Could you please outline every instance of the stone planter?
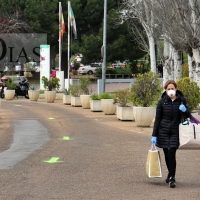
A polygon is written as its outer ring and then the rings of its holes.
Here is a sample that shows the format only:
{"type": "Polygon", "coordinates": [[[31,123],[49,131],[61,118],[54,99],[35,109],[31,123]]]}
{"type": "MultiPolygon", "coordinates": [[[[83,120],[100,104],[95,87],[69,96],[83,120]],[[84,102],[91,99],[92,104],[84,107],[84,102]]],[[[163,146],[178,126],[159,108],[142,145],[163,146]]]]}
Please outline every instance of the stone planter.
{"type": "Polygon", "coordinates": [[[91,100],[90,98],[90,107],[91,111],[96,112],[94,111],[98,112],[102,111],[101,104],[101,100],[91,100]]]}
{"type": "Polygon", "coordinates": [[[75,107],[81,107],[82,106],[81,102],[80,97],[77,97],[71,96],[71,105],[75,107]]]}
{"type": "Polygon", "coordinates": [[[152,122],[156,112],[156,108],[152,107],[134,107],[135,118],[137,126],[144,127],[150,127],[150,126],[152,122]]]}
{"type": "Polygon", "coordinates": [[[28,72],[24,72],[24,77],[29,77],[30,73],[28,72]]]}
{"type": "Polygon", "coordinates": [[[54,103],[54,102],[56,98],[56,91],[45,91],[44,95],[45,93],[45,98],[47,103],[54,103]]]}
{"type": "Polygon", "coordinates": [[[80,99],[82,107],[82,108],[86,109],[90,109],[90,95],[80,95],[80,99]]]}
{"type": "Polygon", "coordinates": [[[67,105],[71,105],[71,95],[63,95],[63,104],[67,105]]]}
{"type": "Polygon", "coordinates": [[[37,101],[39,98],[39,91],[37,90],[28,90],[28,93],[30,101],[37,101]]]}
{"type": "Polygon", "coordinates": [[[8,90],[4,90],[5,98],[7,100],[13,100],[15,96],[15,90],[11,90],[7,89],[8,90]]]}
{"type": "Polygon", "coordinates": [[[117,112],[116,110],[117,118],[123,121],[124,120],[129,120],[133,121],[134,119],[133,110],[132,106],[122,107],[118,105],[116,105],[117,107],[117,112]]]}
{"type": "Polygon", "coordinates": [[[101,103],[102,109],[105,115],[114,115],[116,112],[116,104],[113,104],[114,100],[112,99],[101,99],[101,103]]]}

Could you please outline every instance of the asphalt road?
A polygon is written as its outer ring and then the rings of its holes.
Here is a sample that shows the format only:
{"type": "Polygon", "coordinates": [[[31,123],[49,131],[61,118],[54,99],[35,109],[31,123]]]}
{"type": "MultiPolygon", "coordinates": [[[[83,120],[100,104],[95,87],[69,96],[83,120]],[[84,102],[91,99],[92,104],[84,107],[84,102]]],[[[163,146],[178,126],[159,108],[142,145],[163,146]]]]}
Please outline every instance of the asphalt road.
{"type": "MultiPolygon", "coordinates": [[[[102,113],[95,113],[80,107],[73,107],[69,105],[63,105],[61,100],[56,100],[55,103],[46,103],[42,98],[37,102],[32,102],[26,99],[20,98],[11,101],[1,100],[0,141],[0,149],[1,153],[9,149],[14,141],[16,121],[23,123],[30,122],[31,120],[39,122],[47,131],[50,139],[45,143],[11,168],[0,170],[0,200],[109,200],[145,200],[149,199],[160,200],[195,200],[200,199],[200,162],[199,151],[188,151],[180,150],[177,154],[177,186],[175,189],[169,188],[164,181],[167,173],[163,158],[162,160],[163,172],[163,178],[149,179],[145,173],[145,168],[147,152],[150,147],[151,128],[144,129],[135,127],[134,122],[122,122],[116,119],[116,115],[110,116],[106,116],[102,113]]],[[[23,124],[21,133],[27,132],[27,128],[23,130],[23,124]]],[[[161,150],[162,159],[163,154],[161,150]]]]}

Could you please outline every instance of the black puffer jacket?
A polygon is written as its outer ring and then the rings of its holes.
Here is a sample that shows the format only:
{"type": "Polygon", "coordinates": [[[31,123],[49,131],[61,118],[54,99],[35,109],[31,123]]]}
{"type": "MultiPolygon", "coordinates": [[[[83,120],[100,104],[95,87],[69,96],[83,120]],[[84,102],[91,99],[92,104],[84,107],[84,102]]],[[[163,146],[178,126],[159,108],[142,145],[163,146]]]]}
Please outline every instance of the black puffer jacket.
{"type": "MultiPolygon", "coordinates": [[[[182,112],[179,110],[179,106],[183,103],[186,107],[187,108],[186,103],[186,101],[182,93],[178,89],[176,92],[176,97],[177,97],[173,102],[166,93],[166,92],[163,93],[161,98],[158,103],[156,111],[156,115],[155,120],[152,136],[157,136],[157,142],[156,146],[157,146],[161,148],[178,148],[179,146],[179,126],[181,119],[182,112]]],[[[183,113],[186,118],[190,116],[190,111],[189,113],[188,108],[187,111],[183,113]]]]}

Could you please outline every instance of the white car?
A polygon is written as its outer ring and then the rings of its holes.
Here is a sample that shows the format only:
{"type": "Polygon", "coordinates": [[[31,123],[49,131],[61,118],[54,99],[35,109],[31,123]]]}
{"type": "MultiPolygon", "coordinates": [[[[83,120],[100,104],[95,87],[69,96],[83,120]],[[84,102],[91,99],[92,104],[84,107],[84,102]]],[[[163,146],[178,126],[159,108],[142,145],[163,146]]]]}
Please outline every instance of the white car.
{"type": "Polygon", "coordinates": [[[92,63],[89,65],[80,66],[78,70],[78,73],[82,74],[86,74],[91,75],[95,73],[98,68],[102,67],[101,63],[92,63]]]}

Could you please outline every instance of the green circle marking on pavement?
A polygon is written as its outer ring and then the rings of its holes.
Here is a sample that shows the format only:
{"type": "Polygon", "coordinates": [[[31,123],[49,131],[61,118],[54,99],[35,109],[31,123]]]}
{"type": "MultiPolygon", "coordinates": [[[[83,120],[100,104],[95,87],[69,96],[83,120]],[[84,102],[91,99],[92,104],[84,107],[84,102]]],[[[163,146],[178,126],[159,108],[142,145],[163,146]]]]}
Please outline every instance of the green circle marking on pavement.
{"type": "Polygon", "coordinates": [[[51,120],[56,119],[51,117],[47,119],[51,120]]]}
{"type": "Polygon", "coordinates": [[[63,136],[62,140],[74,140],[68,136],[63,136]]]}
{"type": "Polygon", "coordinates": [[[22,105],[17,104],[14,104],[14,106],[20,106],[22,105]]]}
{"type": "Polygon", "coordinates": [[[59,161],[60,158],[58,157],[53,157],[50,159],[42,162],[46,162],[52,164],[53,163],[57,163],[62,162],[64,161],[59,161]]]}

